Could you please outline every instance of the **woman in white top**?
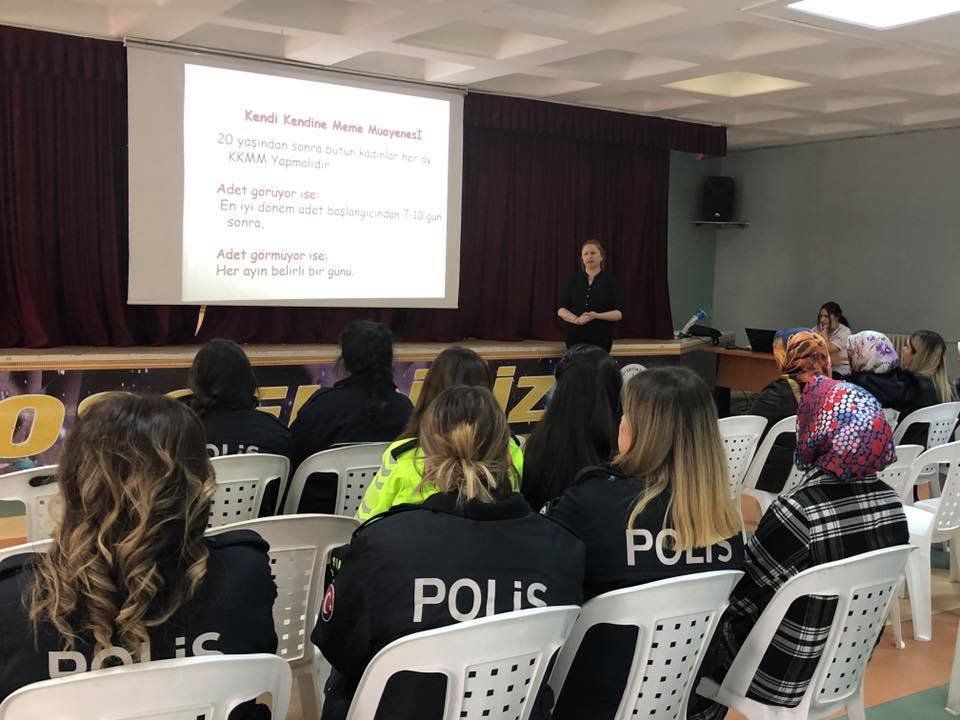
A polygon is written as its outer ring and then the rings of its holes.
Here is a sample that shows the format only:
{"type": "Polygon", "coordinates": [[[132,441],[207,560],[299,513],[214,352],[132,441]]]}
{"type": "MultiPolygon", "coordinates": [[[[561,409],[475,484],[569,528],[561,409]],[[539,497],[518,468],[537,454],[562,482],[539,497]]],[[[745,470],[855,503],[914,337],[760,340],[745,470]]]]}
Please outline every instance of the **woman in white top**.
{"type": "Polygon", "coordinates": [[[847,339],[851,334],[851,330],[841,308],[838,303],[831,301],[820,306],[817,326],[811,329],[821,335],[827,343],[830,353],[831,364],[835,375],[846,376],[851,372],[847,354],[847,339]]]}

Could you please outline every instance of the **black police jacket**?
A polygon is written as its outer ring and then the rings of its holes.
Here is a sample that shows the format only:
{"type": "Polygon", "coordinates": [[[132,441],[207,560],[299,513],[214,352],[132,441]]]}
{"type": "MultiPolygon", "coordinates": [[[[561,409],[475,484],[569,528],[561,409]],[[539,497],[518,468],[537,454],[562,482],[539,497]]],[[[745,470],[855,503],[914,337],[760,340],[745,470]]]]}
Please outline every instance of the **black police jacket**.
{"type": "MultiPolygon", "coordinates": [[[[274,653],[277,647],[272,611],[276,590],[270,571],[267,543],[254,532],[241,529],[205,539],[210,551],[206,576],[194,596],[163,625],[150,630],[149,660],[217,654],[274,653]]],[[[0,564],[0,701],[24,685],[78,672],[137,661],[124,648],[113,648],[111,657],[95,659],[93,638],[81,635],[72,650],[67,650],[62,638],[49,623],[41,623],[35,636],[24,602],[24,594],[31,581],[38,556],[33,553],[9,557],[0,564]]],[[[230,717],[263,717],[251,704],[244,704],[242,713],[232,713],[230,717]]]]}
{"type": "MultiPolygon", "coordinates": [[[[643,487],[638,481],[622,475],[612,466],[585,469],[550,509],[551,515],[568,527],[584,541],[587,553],[584,594],[586,600],[606,592],[691,573],[741,569],[744,561],[744,546],[740,534],[709,547],[675,553],[670,547],[670,530],[664,524],[669,498],[663,494],[649,503],[628,532],[625,524],[643,487]]],[[[636,641],[637,628],[611,625],[597,625],[585,636],[554,709],[553,717],[558,720],[613,718],[626,686],[627,677],[636,641]]]]}
{"type": "MultiPolygon", "coordinates": [[[[583,543],[562,526],[532,511],[524,499],[516,493],[494,503],[469,502],[459,507],[454,493],[436,493],[420,505],[402,505],[372,519],[356,531],[350,545],[340,552],[340,566],[326,592],[321,613],[311,638],[335,670],[329,682],[323,712],[324,720],[344,717],[364,669],[376,653],[391,642],[407,635],[493,614],[542,606],[581,604],[584,561],[583,543]]],[[[377,720],[441,718],[445,680],[442,676],[418,674],[390,684],[377,712],[377,720]]],[[[532,717],[549,717],[544,711],[553,701],[548,692],[542,695],[532,717]]]]}

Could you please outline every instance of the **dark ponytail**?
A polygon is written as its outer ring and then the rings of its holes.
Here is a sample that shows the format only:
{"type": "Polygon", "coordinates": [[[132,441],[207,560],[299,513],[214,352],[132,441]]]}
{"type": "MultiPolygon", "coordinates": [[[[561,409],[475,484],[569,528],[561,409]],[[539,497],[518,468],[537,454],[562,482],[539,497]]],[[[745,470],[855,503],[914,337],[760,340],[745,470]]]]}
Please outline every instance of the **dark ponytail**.
{"type": "Polygon", "coordinates": [[[257,381],[251,364],[242,347],[228,339],[215,339],[206,343],[195,355],[189,376],[189,386],[193,394],[190,405],[202,417],[218,409],[237,410],[247,410],[256,408],[258,404],[257,391],[257,381]]]}
{"type": "Polygon", "coordinates": [[[391,396],[396,390],[393,380],[392,353],[393,338],[391,332],[382,323],[364,320],[350,322],[340,337],[341,353],[339,361],[350,374],[366,381],[367,392],[366,411],[370,420],[377,420],[386,410],[391,396]]]}
{"type": "Polygon", "coordinates": [[[849,322],[844,315],[842,309],[838,303],[831,301],[822,305],[820,309],[821,311],[826,310],[829,315],[836,316],[839,322],[849,328],[851,327],[849,322]]]}

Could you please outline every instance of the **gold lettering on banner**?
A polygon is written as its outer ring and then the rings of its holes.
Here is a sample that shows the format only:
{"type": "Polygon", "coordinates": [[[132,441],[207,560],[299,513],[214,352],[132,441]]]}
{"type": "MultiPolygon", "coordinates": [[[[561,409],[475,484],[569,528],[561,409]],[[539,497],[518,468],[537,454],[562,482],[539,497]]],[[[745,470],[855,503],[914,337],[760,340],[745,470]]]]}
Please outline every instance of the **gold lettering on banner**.
{"type": "Polygon", "coordinates": [[[313,393],[322,386],[318,385],[309,384],[307,385],[300,385],[297,389],[292,408],[288,424],[291,425],[296,419],[302,407],[313,394],[313,393]]]}
{"type": "MultiPolygon", "coordinates": [[[[281,401],[285,399],[289,390],[289,386],[267,386],[258,388],[258,397],[261,403],[264,401],[281,401]]],[[[261,404],[257,409],[261,411],[272,415],[278,419],[282,408],[279,405],[265,406],[261,404]]]]}
{"type": "Polygon", "coordinates": [[[498,368],[497,373],[497,378],[494,385],[493,394],[501,408],[506,412],[508,406],[515,375],[517,369],[515,365],[506,365],[498,368]]]}
{"type": "Polygon", "coordinates": [[[420,368],[415,371],[409,394],[409,398],[412,404],[416,406],[422,390],[423,384],[428,372],[428,368],[420,368]]]}
{"type": "Polygon", "coordinates": [[[539,422],[543,417],[545,410],[534,410],[533,408],[541,402],[555,382],[554,375],[544,375],[540,376],[521,376],[516,383],[518,388],[532,388],[519,401],[509,414],[508,423],[526,423],[539,422]]]}
{"type": "Polygon", "coordinates": [[[0,402],[0,457],[9,458],[17,458],[36,455],[50,449],[57,442],[65,417],[65,406],[60,400],[51,396],[39,394],[24,394],[10,397],[0,402]],[[18,423],[27,411],[32,411],[30,430],[26,439],[18,443],[13,441],[18,423]]]}

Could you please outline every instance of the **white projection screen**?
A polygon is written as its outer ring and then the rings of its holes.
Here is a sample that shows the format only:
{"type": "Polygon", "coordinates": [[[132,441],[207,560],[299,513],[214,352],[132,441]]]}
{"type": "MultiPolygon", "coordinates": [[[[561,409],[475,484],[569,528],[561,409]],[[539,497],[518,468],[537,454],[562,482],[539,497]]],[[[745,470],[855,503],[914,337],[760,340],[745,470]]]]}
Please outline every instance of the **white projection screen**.
{"type": "Polygon", "coordinates": [[[148,46],[128,41],[129,171],[129,302],[133,304],[192,304],[456,308],[458,303],[459,275],[463,95],[457,90],[394,82],[275,63],[148,46]]]}

